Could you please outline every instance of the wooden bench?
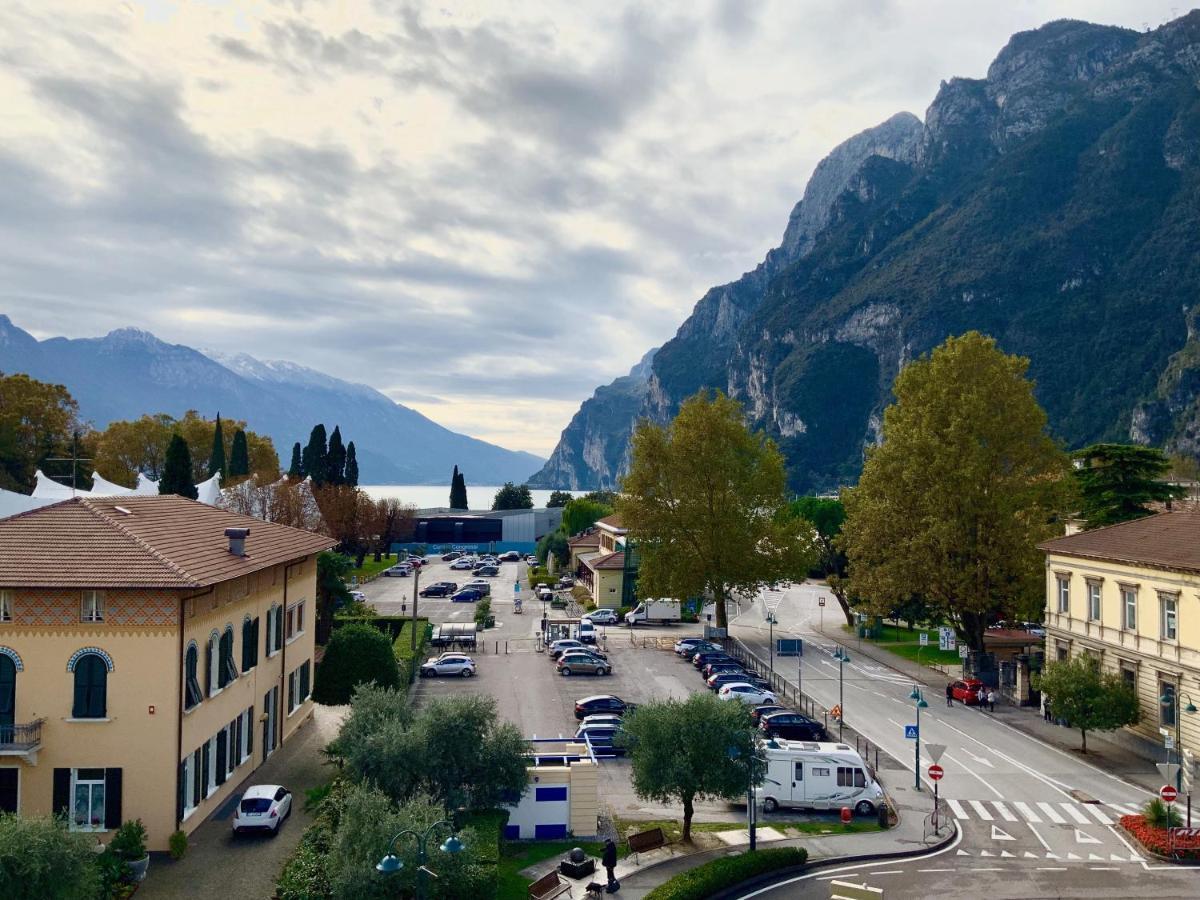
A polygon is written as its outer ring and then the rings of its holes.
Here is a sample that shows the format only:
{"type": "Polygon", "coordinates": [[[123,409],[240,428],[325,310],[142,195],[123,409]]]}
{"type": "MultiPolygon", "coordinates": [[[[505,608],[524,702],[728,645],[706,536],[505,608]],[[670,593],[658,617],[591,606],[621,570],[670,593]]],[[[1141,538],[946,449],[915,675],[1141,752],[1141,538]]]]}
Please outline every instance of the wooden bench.
{"type": "Polygon", "coordinates": [[[560,878],[558,872],[552,871],[530,885],[528,892],[529,900],[549,900],[564,893],[571,897],[571,885],[560,878]]]}
{"type": "Polygon", "coordinates": [[[627,839],[629,850],[635,857],[635,864],[639,864],[638,859],[638,854],[666,846],[667,842],[664,832],[659,826],[650,830],[631,835],[627,839]]]}

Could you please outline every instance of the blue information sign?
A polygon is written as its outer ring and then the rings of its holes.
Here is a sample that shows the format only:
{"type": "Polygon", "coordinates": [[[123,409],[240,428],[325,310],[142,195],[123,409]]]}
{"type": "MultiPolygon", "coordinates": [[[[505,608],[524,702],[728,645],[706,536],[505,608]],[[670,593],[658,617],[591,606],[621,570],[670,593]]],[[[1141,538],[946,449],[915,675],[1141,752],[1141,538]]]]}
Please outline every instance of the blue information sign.
{"type": "Polygon", "coordinates": [[[908,725],[904,726],[905,738],[914,740],[918,738],[918,726],[914,724],[915,725],[908,725]]]}
{"type": "Polygon", "coordinates": [[[803,650],[803,643],[801,639],[787,639],[779,638],[777,642],[776,654],[780,656],[802,656],[803,650]]]}

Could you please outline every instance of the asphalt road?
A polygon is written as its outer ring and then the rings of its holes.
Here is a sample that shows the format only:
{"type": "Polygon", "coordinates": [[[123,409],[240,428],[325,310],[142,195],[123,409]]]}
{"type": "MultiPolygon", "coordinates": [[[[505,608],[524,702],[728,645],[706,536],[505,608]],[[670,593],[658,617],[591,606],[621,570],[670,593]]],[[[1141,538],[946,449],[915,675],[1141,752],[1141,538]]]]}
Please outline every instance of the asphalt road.
{"type": "MultiPolygon", "coordinates": [[[[1186,882],[1191,890],[1178,896],[1200,896],[1200,878],[1141,856],[1115,826],[1119,816],[1136,811],[1149,797],[1146,791],[1071,754],[1046,744],[977,709],[956,704],[947,709],[944,692],[932,687],[924,692],[929,707],[921,711],[920,736],[923,748],[930,742],[946,747],[939,762],[946,772],[938,791],[963,832],[960,843],[927,865],[911,863],[875,867],[874,874],[892,897],[923,896],[944,889],[944,896],[1114,896],[1135,897],[1166,896],[1186,882]]],[[[917,723],[912,680],[857,653],[848,642],[849,661],[841,675],[846,723],[914,771],[914,741],[905,739],[903,726],[917,723]]],[[[839,664],[833,657],[835,645],[813,629],[821,613],[817,598],[828,590],[813,584],[791,587],[776,611],[775,637],[801,636],[805,642],[802,670],[804,692],[828,708],[839,701],[839,664]]],[[[760,600],[746,606],[731,622],[731,632],[765,658],[770,639],[760,600]]],[[[798,676],[796,659],[776,660],[778,670],[794,683],[798,676]]],[[[929,791],[932,812],[932,783],[924,776],[931,761],[924,748],[921,763],[923,788],[929,791]]],[[[832,624],[841,617],[836,607],[824,609],[832,624]]],[[[797,893],[774,893],[761,896],[809,896],[797,893]]]]}

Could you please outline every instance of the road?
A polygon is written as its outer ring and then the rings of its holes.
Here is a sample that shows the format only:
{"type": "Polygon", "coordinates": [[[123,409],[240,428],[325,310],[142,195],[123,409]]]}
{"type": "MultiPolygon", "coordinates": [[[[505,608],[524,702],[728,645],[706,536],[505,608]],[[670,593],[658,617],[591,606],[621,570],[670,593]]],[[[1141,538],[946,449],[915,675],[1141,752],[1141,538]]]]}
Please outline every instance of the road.
{"type": "MultiPolygon", "coordinates": [[[[1191,884],[1186,896],[1200,896],[1195,875],[1141,856],[1115,825],[1121,815],[1134,812],[1149,798],[1146,791],[1071,754],[1046,744],[981,711],[956,703],[948,709],[940,685],[924,691],[929,707],[921,711],[920,742],[944,745],[940,763],[946,772],[938,791],[963,832],[961,842],[924,867],[919,879],[915,863],[874,868],[897,873],[877,877],[890,879],[888,896],[926,896],[932,883],[944,884],[947,896],[1169,896],[1173,884],[1191,884]]],[[[842,683],[846,723],[914,771],[914,741],[905,739],[904,726],[916,723],[911,679],[858,654],[850,643],[842,683]]],[[[775,637],[800,636],[806,641],[802,669],[803,691],[828,709],[839,702],[839,662],[832,657],[836,644],[816,633],[823,585],[797,585],[787,590],[776,612],[775,637]]],[[[766,659],[769,642],[764,607],[760,601],[745,606],[731,621],[731,632],[766,659]]],[[[796,659],[776,660],[778,670],[794,683],[798,676],[796,659]]],[[[825,609],[830,625],[840,621],[840,612],[831,596],[825,609]]],[[[932,812],[932,785],[924,774],[931,760],[922,752],[922,786],[929,791],[932,812]]],[[[782,893],[762,896],[800,896],[782,893]]]]}

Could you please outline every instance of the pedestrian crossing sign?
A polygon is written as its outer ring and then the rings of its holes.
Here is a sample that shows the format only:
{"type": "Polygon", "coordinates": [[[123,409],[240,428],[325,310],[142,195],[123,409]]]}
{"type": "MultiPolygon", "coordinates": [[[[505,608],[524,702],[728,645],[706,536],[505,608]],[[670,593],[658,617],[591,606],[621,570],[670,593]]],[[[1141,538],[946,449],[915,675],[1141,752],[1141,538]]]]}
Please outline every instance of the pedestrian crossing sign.
{"type": "Polygon", "coordinates": [[[912,739],[914,740],[918,738],[918,726],[914,724],[915,725],[907,725],[904,727],[905,735],[905,739],[912,739]]]}

